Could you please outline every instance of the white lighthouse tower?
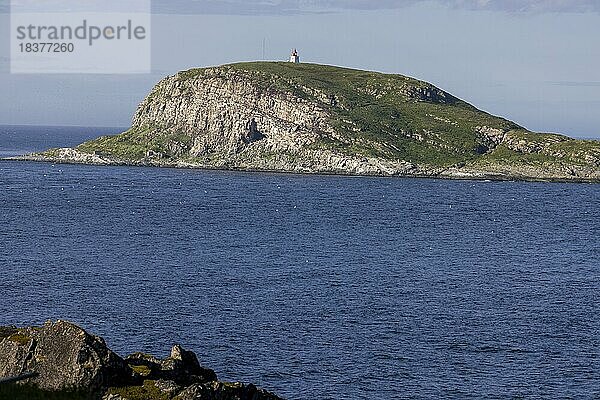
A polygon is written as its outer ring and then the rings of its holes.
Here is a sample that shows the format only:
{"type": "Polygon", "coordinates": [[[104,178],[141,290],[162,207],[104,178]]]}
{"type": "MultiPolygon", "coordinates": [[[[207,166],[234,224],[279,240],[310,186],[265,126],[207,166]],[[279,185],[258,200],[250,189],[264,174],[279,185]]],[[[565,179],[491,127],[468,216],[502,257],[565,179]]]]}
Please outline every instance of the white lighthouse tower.
{"type": "Polygon", "coordinates": [[[289,62],[294,63],[299,63],[300,61],[299,55],[297,49],[293,49],[291,54],[289,62]]]}

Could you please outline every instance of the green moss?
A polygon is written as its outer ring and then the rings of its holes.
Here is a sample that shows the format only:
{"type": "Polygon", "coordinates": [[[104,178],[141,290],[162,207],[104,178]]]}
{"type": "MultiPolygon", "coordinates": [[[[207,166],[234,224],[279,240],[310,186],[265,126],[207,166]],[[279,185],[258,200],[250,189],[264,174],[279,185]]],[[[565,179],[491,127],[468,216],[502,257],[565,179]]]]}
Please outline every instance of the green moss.
{"type": "Polygon", "coordinates": [[[238,382],[221,382],[224,388],[231,389],[241,389],[245,386],[242,383],[238,382]]]}
{"type": "Polygon", "coordinates": [[[110,388],[108,391],[109,394],[119,395],[130,400],[170,400],[170,396],[159,389],[155,386],[155,381],[151,380],[147,380],[140,386],[130,386],[115,388],[110,388]]]}
{"type": "Polygon", "coordinates": [[[129,365],[129,366],[133,371],[139,375],[143,376],[147,376],[150,375],[151,371],[151,370],[148,366],[144,365],[129,365]]]}
{"type": "Polygon", "coordinates": [[[19,332],[20,333],[15,333],[9,336],[8,339],[9,340],[22,346],[26,345],[27,344],[31,341],[30,337],[24,334],[19,332]]]}

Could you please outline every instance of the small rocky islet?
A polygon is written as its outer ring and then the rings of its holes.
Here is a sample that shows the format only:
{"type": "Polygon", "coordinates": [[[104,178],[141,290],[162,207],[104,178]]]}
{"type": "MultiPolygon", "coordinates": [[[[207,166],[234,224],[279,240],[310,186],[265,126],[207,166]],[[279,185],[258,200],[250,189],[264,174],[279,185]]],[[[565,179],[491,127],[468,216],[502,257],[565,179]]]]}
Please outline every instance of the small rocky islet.
{"type": "Polygon", "coordinates": [[[71,148],[54,149],[17,158],[23,160],[104,165],[124,165],[334,174],[479,179],[586,182],[600,182],[600,141],[576,140],[563,135],[533,132],[509,120],[489,114],[429,83],[401,75],[388,74],[322,65],[275,62],[249,62],[183,71],[160,81],[138,107],[130,129],[118,135],[102,137],[71,148]]]}
{"type": "Polygon", "coordinates": [[[174,345],[168,357],[160,359],[148,354],[135,353],[123,358],[110,350],[102,338],[91,334],[73,323],[66,321],[49,322],[41,326],[18,328],[14,326],[0,327],[0,398],[13,400],[50,399],[145,400],[277,400],[282,398],[250,384],[223,382],[219,381],[214,371],[202,366],[193,352],[186,350],[179,345],[174,345]],[[15,383],[5,382],[24,374],[31,377],[15,383]]]}

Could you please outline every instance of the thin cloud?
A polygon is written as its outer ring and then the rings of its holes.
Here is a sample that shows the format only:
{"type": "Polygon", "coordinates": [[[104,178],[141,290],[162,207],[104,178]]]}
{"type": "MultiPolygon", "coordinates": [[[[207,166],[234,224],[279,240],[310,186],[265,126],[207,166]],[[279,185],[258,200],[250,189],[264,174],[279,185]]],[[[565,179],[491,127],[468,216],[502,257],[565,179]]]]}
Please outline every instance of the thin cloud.
{"type": "Polygon", "coordinates": [[[233,0],[154,0],[153,5],[155,12],[164,13],[178,13],[259,14],[313,13],[318,12],[328,12],[346,10],[374,10],[397,9],[425,2],[432,2],[459,9],[497,11],[520,13],[570,12],[575,13],[600,12],[600,1],[594,0],[375,0],[233,0]]]}
{"type": "MultiPolygon", "coordinates": [[[[600,12],[600,1],[596,0],[153,0],[152,4],[153,12],[167,14],[208,14],[253,15],[313,13],[332,12],[346,10],[375,10],[398,9],[422,3],[432,2],[444,5],[451,8],[472,10],[495,11],[514,13],[545,13],[549,12],[562,13],[595,13],[600,12]]],[[[0,0],[0,13],[6,13],[10,11],[10,0],[0,0]]],[[[75,0],[66,0],[65,3],[78,4],[75,0]]]]}
{"type": "MultiPolygon", "coordinates": [[[[434,2],[454,8],[477,10],[484,10],[514,12],[596,12],[600,11],[600,3],[596,0],[430,0],[430,2],[434,2]]],[[[301,9],[306,7],[311,8],[319,7],[333,9],[387,9],[400,8],[426,2],[422,0],[347,0],[305,1],[301,0],[295,1],[291,0],[287,1],[281,0],[280,3],[298,3],[301,9]]],[[[270,3],[277,3],[277,1],[273,1],[270,3]]]]}
{"type": "Polygon", "coordinates": [[[600,82],[596,81],[561,81],[557,82],[550,82],[551,84],[555,86],[570,87],[600,87],[600,82]]]}
{"type": "Polygon", "coordinates": [[[114,12],[149,12],[150,8],[151,0],[128,0],[126,3],[121,0],[87,0],[83,2],[79,0],[46,0],[42,1],[36,0],[0,0],[0,12],[25,13],[48,13],[55,12],[59,13],[80,12],[101,12],[105,11],[114,12]]]}
{"type": "Polygon", "coordinates": [[[520,0],[440,0],[441,3],[446,3],[451,6],[459,8],[464,8],[476,10],[483,10],[530,13],[557,12],[566,12],[577,13],[596,12],[600,12],[600,3],[596,0],[528,0],[526,1],[520,0]]]}

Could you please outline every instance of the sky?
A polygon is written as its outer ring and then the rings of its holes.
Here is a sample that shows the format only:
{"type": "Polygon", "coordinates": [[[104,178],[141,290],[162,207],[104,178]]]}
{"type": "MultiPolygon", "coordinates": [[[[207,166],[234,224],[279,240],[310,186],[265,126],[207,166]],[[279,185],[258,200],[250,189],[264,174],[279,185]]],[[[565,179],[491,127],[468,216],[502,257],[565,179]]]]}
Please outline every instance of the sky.
{"type": "MultiPolygon", "coordinates": [[[[490,113],[508,118],[534,131],[563,133],[576,137],[600,138],[600,10],[600,2],[588,0],[436,0],[428,1],[406,0],[153,0],[152,5],[152,72],[148,74],[126,75],[59,74],[10,74],[9,28],[10,20],[8,0],[0,0],[0,124],[65,125],[127,127],[140,101],[162,77],[189,68],[263,59],[282,60],[287,58],[291,48],[298,48],[302,61],[402,74],[428,81],[490,113]]],[[[63,0],[48,0],[48,4],[59,6],[63,0]]]]}

